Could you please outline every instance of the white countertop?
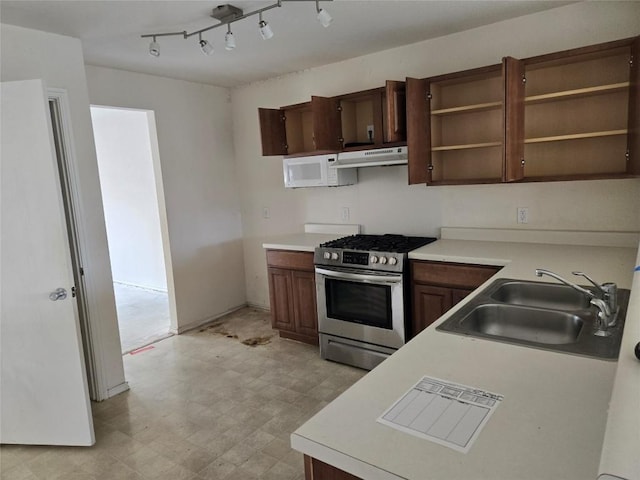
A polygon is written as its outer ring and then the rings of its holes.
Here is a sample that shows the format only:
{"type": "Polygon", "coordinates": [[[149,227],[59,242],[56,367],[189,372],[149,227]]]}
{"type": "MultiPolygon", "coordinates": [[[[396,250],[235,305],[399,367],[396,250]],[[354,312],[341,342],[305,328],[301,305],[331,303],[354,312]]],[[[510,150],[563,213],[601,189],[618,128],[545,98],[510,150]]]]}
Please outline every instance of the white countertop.
{"type": "Polygon", "coordinates": [[[330,241],[345,236],[338,234],[328,234],[306,233],[297,233],[293,234],[270,237],[262,244],[263,248],[268,249],[288,250],[312,252],[322,243],[330,241]]]}
{"type": "MultiPolygon", "coordinates": [[[[362,478],[368,479],[493,479],[595,479],[598,475],[601,455],[603,472],[613,474],[632,471],[639,443],[620,448],[619,441],[634,440],[616,434],[618,428],[625,428],[623,435],[633,436],[634,422],[640,418],[640,408],[628,408],[640,397],[628,398],[634,391],[634,386],[615,386],[614,398],[622,412],[632,412],[626,427],[617,427],[626,421],[610,414],[611,448],[603,448],[609,402],[615,381],[625,383],[627,374],[638,380],[640,365],[632,364],[633,346],[639,340],[640,282],[636,273],[636,287],[629,304],[621,357],[618,363],[535,349],[436,331],[435,327],[471,298],[473,294],[424,331],[299,428],[291,437],[292,446],[297,450],[362,478]],[[377,423],[376,419],[424,375],[472,386],[504,395],[504,400],[486,425],[469,453],[464,454],[377,423]],[[607,449],[620,454],[616,457],[606,456],[607,449]]],[[[598,281],[614,281],[622,288],[631,288],[638,248],[575,246],[444,239],[410,253],[412,259],[498,265],[505,266],[487,284],[499,277],[539,280],[534,273],[535,268],[547,268],[569,279],[573,270],[585,271],[598,281]]]]}

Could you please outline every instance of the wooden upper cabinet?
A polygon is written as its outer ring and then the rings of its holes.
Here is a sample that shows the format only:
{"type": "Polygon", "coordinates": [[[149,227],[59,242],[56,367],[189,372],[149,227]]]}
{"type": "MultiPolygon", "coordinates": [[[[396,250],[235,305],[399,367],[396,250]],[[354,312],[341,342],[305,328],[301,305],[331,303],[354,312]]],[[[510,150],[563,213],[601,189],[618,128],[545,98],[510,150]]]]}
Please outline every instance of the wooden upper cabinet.
{"type": "Polygon", "coordinates": [[[406,125],[406,87],[405,82],[397,81],[387,81],[385,87],[383,106],[384,139],[384,143],[406,142],[407,138],[406,125]]]}
{"type": "Polygon", "coordinates": [[[389,144],[397,144],[406,142],[406,103],[404,82],[388,81],[385,87],[362,91],[330,98],[315,96],[309,102],[272,109],[259,108],[259,114],[262,148],[262,154],[266,156],[275,155],[300,156],[321,153],[335,152],[345,149],[379,148],[389,144]]]}
{"type": "Polygon", "coordinates": [[[505,77],[506,68],[499,64],[491,66],[419,80],[407,78],[408,125],[407,130],[409,157],[409,183],[419,183],[424,179],[427,184],[495,183],[503,181],[505,157],[505,128],[506,90],[505,77]]]}
{"type": "Polygon", "coordinates": [[[503,61],[503,70],[502,75],[505,83],[504,118],[504,156],[505,160],[503,177],[503,181],[509,182],[521,180],[524,176],[524,104],[525,88],[524,65],[522,61],[507,56],[503,61]]]}
{"type": "Polygon", "coordinates": [[[313,96],[311,103],[314,142],[313,146],[313,150],[327,150],[336,151],[341,148],[341,144],[339,140],[340,134],[340,114],[337,100],[333,98],[329,98],[313,96]]]}
{"type": "Polygon", "coordinates": [[[286,106],[279,109],[272,109],[258,108],[259,114],[262,149],[262,154],[266,156],[275,155],[302,155],[322,151],[336,151],[340,149],[340,144],[338,140],[340,131],[338,105],[334,99],[314,96],[310,102],[286,106]]]}
{"type": "Polygon", "coordinates": [[[428,102],[429,83],[427,79],[422,79],[406,78],[406,87],[407,115],[408,172],[408,184],[415,184],[427,183],[427,176],[431,147],[429,101],[428,102]]]}
{"type": "Polygon", "coordinates": [[[640,175],[640,153],[638,145],[639,102],[638,93],[638,38],[634,38],[544,55],[523,60],[525,77],[524,120],[524,179],[531,181],[614,178],[640,175]]]}
{"type": "Polygon", "coordinates": [[[350,150],[366,148],[379,148],[389,144],[406,142],[406,110],[405,83],[397,81],[387,81],[385,87],[356,92],[336,97],[339,105],[341,130],[340,141],[343,149],[350,150]]]}
{"type": "Polygon", "coordinates": [[[628,126],[629,130],[628,137],[628,144],[629,158],[628,162],[627,173],[636,176],[640,175],[640,36],[634,39],[631,48],[632,61],[630,71],[629,113],[628,126]]]}
{"type": "Polygon", "coordinates": [[[279,109],[272,109],[258,108],[261,137],[262,151],[262,155],[266,156],[277,155],[284,155],[287,153],[286,132],[283,112],[279,109]]]}

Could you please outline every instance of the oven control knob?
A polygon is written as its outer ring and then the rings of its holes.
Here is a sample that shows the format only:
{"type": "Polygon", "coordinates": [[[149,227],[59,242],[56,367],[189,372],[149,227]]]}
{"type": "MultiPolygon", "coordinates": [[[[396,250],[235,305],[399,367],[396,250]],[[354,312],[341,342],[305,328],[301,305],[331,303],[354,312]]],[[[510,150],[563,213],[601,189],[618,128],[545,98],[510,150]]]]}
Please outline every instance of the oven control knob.
{"type": "Polygon", "coordinates": [[[334,253],[336,252],[332,253],[331,254],[331,259],[334,260],[338,260],[339,256],[338,253],[334,253]]]}
{"type": "Polygon", "coordinates": [[[390,257],[389,260],[389,264],[392,265],[396,265],[397,263],[397,259],[394,257],[390,257]]]}
{"type": "Polygon", "coordinates": [[[326,253],[325,251],[323,255],[324,259],[330,259],[331,257],[331,253],[327,251],[326,253]]]}
{"type": "Polygon", "coordinates": [[[380,264],[386,264],[387,262],[387,258],[383,256],[379,259],[380,264]]]}
{"type": "Polygon", "coordinates": [[[376,264],[378,261],[378,257],[374,255],[373,254],[370,258],[370,262],[373,264],[376,264]]]}

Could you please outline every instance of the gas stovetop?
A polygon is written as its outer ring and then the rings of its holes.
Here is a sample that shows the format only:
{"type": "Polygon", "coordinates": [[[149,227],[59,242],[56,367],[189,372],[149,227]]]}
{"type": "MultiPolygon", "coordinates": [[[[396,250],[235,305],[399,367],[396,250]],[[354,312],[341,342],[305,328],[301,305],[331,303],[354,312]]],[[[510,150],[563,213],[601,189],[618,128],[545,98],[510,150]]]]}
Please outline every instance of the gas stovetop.
{"type": "Polygon", "coordinates": [[[369,235],[359,234],[341,238],[321,244],[319,247],[348,249],[351,250],[402,253],[406,253],[438,239],[431,237],[417,237],[391,234],[377,235],[369,235]]]}
{"type": "Polygon", "coordinates": [[[408,236],[390,234],[380,235],[368,235],[360,234],[341,238],[321,244],[315,251],[314,259],[315,265],[330,266],[337,266],[345,268],[355,268],[394,272],[403,272],[405,267],[407,253],[437,240],[437,238],[408,236]]]}

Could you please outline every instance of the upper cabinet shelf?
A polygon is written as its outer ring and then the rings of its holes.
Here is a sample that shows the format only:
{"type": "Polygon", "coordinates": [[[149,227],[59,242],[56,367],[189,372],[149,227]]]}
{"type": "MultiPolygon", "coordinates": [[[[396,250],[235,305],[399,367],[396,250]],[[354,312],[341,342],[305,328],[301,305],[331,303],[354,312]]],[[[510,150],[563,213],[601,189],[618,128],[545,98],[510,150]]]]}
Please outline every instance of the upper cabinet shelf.
{"type": "Polygon", "coordinates": [[[525,97],[525,103],[537,103],[548,102],[567,99],[592,96],[622,91],[627,90],[630,86],[629,81],[617,83],[597,86],[550,93],[536,95],[525,97]]]}
{"type": "Polygon", "coordinates": [[[434,185],[526,181],[640,177],[640,36],[632,39],[623,40],[520,60],[508,57],[499,65],[422,79],[407,79],[407,139],[409,155],[409,183],[423,183],[434,185]]]}
{"type": "Polygon", "coordinates": [[[273,109],[259,108],[259,115],[262,145],[262,154],[266,156],[276,155],[299,156],[354,149],[378,148],[390,145],[406,145],[406,106],[404,82],[388,81],[384,87],[329,98],[313,96],[310,102],[273,109]]]}

